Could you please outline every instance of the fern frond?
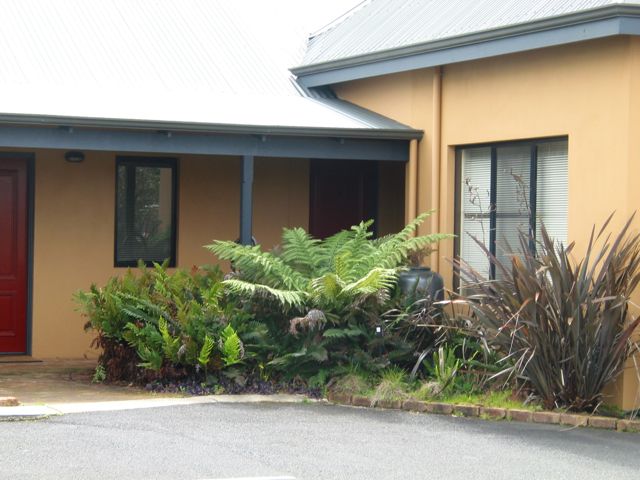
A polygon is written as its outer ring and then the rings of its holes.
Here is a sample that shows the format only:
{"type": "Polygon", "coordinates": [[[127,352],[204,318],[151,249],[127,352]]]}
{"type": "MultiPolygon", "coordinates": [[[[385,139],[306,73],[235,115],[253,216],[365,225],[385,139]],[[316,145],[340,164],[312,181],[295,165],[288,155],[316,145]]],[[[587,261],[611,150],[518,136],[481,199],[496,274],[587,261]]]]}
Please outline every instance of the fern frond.
{"type": "Polygon", "coordinates": [[[263,283],[272,287],[292,290],[305,288],[307,281],[304,275],[287,265],[285,261],[269,252],[263,252],[259,245],[253,246],[240,245],[230,241],[217,241],[206,247],[221,259],[231,261],[237,270],[247,279],[257,283],[263,283]]]}
{"type": "Polygon", "coordinates": [[[219,345],[223,362],[225,366],[230,366],[239,363],[244,356],[244,348],[242,342],[236,332],[231,325],[228,325],[222,330],[219,345]]]}
{"type": "Polygon", "coordinates": [[[347,293],[351,293],[359,295],[370,295],[382,290],[386,290],[387,291],[394,287],[397,277],[397,273],[396,269],[391,269],[373,268],[368,274],[354,282],[349,284],[344,287],[343,292],[347,293]]]}
{"type": "Polygon", "coordinates": [[[314,299],[323,298],[327,298],[329,299],[336,298],[345,287],[345,282],[342,281],[339,276],[333,273],[327,273],[321,277],[314,279],[311,285],[312,295],[314,299]]]}
{"type": "Polygon", "coordinates": [[[408,224],[398,233],[384,237],[374,244],[375,250],[368,259],[367,268],[395,268],[407,262],[408,255],[413,251],[419,250],[445,239],[452,238],[453,235],[439,233],[420,236],[413,236],[417,229],[433,212],[433,210],[421,214],[408,224]]]}
{"type": "Polygon", "coordinates": [[[288,308],[300,307],[304,304],[305,296],[304,291],[298,290],[283,290],[260,284],[251,283],[243,280],[234,279],[230,279],[222,282],[228,287],[229,292],[244,296],[253,296],[260,293],[265,293],[269,295],[279,302],[283,307],[288,308]]]}
{"type": "Polygon", "coordinates": [[[322,242],[314,238],[302,228],[294,228],[292,229],[284,229],[282,236],[282,247],[283,251],[281,257],[289,266],[309,277],[315,276],[318,267],[322,262],[322,258],[321,251],[318,246],[322,242]]]}
{"type": "Polygon", "coordinates": [[[206,367],[208,364],[215,344],[213,339],[207,335],[205,335],[204,341],[198,357],[198,362],[202,367],[206,367]]]}
{"type": "Polygon", "coordinates": [[[323,267],[324,271],[336,271],[335,266],[335,260],[338,256],[338,252],[343,248],[344,244],[354,237],[355,233],[353,230],[343,230],[323,240],[319,247],[322,267],[323,267]]]}
{"type": "Polygon", "coordinates": [[[151,349],[143,345],[137,351],[139,357],[141,358],[142,362],[137,365],[142,368],[149,369],[155,371],[159,371],[162,367],[163,360],[160,352],[151,349]]]}
{"type": "Polygon", "coordinates": [[[166,358],[174,363],[177,359],[178,352],[180,348],[180,339],[172,337],[168,329],[168,322],[161,316],[158,321],[158,328],[162,337],[163,341],[163,351],[166,358]]]}

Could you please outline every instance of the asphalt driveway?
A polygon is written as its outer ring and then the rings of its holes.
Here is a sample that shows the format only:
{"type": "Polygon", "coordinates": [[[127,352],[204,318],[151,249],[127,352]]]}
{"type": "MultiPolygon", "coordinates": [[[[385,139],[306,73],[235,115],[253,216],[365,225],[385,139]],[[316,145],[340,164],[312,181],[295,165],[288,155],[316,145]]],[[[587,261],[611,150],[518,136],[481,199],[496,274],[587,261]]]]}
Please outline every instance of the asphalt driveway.
{"type": "Polygon", "coordinates": [[[619,480],[640,478],[640,435],[512,422],[492,422],[470,419],[312,404],[204,404],[139,410],[74,414],[37,421],[0,423],[3,441],[0,445],[1,478],[24,479],[46,478],[119,479],[229,479],[248,478],[384,480],[399,479],[551,479],[570,478],[591,479],[614,478],[619,480]]]}

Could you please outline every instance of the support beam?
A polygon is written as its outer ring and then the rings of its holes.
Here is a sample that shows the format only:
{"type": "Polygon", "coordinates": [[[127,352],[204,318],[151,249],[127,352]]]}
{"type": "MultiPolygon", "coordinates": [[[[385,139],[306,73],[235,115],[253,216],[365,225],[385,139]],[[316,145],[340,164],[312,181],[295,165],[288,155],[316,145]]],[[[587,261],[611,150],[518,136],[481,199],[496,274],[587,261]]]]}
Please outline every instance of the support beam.
{"type": "Polygon", "coordinates": [[[322,137],[219,134],[173,132],[169,135],[160,132],[140,130],[102,130],[77,127],[70,129],[47,127],[19,126],[0,126],[0,148],[53,149],[101,151],[137,153],[224,155],[243,155],[248,152],[258,157],[297,158],[306,159],[311,158],[353,160],[407,161],[409,153],[409,140],[322,137]]]}
{"type": "Polygon", "coordinates": [[[252,245],[252,224],[253,190],[254,162],[254,157],[251,155],[243,155],[242,160],[241,197],[240,214],[240,243],[244,245],[252,245]]]}

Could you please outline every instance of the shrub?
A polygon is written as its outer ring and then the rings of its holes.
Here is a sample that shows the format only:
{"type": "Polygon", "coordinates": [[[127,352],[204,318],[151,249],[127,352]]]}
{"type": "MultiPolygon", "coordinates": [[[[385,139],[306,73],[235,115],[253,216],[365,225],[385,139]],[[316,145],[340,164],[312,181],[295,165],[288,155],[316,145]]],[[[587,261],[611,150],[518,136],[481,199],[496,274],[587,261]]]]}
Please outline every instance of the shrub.
{"type": "Polygon", "coordinates": [[[88,292],[78,292],[75,297],[88,321],[85,328],[97,331],[95,346],[103,349],[99,362],[105,369],[106,380],[134,380],[145,376],[140,367],[167,376],[193,373],[211,368],[215,370],[238,363],[244,355],[243,344],[230,323],[242,324],[248,317],[224,298],[221,271],[217,268],[194,269],[190,272],[179,270],[169,275],[165,266],[156,264],[153,268],[140,267],[137,275],[130,268],[123,276],[111,278],[102,289],[93,284],[88,292]]]}
{"type": "Polygon", "coordinates": [[[331,370],[355,363],[368,370],[381,369],[389,364],[389,358],[401,342],[390,348],[390,342],[399,338],[376,336],[376,327],[381,325],[380,317],[394,288],[398,271],[406,262],[410,252],[450,236],[438,234],[423,236],[413,236],[417,227],[429,214],[423,214],[404,228],[401,232],[378,239],[372,239],[371,222],[365,222],[323,240],[315,239],[301,228],[283,229],[282,246],[269,252],[262,251],[260,246],[245,246],[227,241],[217,241],[208,248],[221,259],[231,261],[236,273],[222,283],[250,307],[254,314],[268,326],[270,337],[277,340],[273,355],[267,363],[267,367],[282,372],[287,376],[328,377],[331,370]]]}
{"type": "Polygon", "coordinates": [[[640,280],[640,234],[628,234],[632,218],[614,238],[603,233],[609,224],[611,216],[597,235],[593,229],[583,260],[575,262],[571,258],[573,243],[566,248],[553,242],[544,228],[534,253],[530,248],[530,237],[522,232],[520,236],[520,250],[511,259],[510,265],[505,265],[487,251],[487,255],[499,274],[498,280],[489,280],[461,261],[456,263],[462,279],[469,286],[467,296],[458,301],[468,308],[469,314],[461,314],[471,327],[470,331],[514,363],[502,373],[514,372],[527,380],[547,408],[564,407],[576,410],[594,410],[601,401],[603,388],[619,375],[628,356],[638,348],[629,340],[640,319],[628,319],[629,298],[640,280]]]}

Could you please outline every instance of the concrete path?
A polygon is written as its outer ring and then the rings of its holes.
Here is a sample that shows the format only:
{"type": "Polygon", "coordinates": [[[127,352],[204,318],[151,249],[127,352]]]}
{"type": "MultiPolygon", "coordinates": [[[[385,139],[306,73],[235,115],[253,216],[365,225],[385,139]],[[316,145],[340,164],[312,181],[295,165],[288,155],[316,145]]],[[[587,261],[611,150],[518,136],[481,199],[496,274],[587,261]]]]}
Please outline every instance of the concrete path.
{"type": "Polygon", "coordinates": [[[268,396],[250,395],[222,395],[194,397],[187,397],[177,394],[161,394],[151,393],[137,387],[124,385],[107,385],[91,383],[96,360],[79,361],[75,360],[52,360],[43,362],[0,363],[0,397],[8,396],[18,398],[19,406],[0,406],[0,421],[24,420],[73,413],[125,410],[214,403],[260,402],[282,402],[293,403],[307,401],[303,395],[272,395],[268,396]]]}
{"type": "Polygon", "coordinates": [[[53,403],[71,403],[120,400],[129,400],[139,398],[149,398],[150,394],[141,389],[124,385],[118,386],[91,383],[96,364],[96,360],[49,360],[40,362],[16,362],[0,363],[0,396],[14,396],[24,405],[39,405],[53,403]]]}

